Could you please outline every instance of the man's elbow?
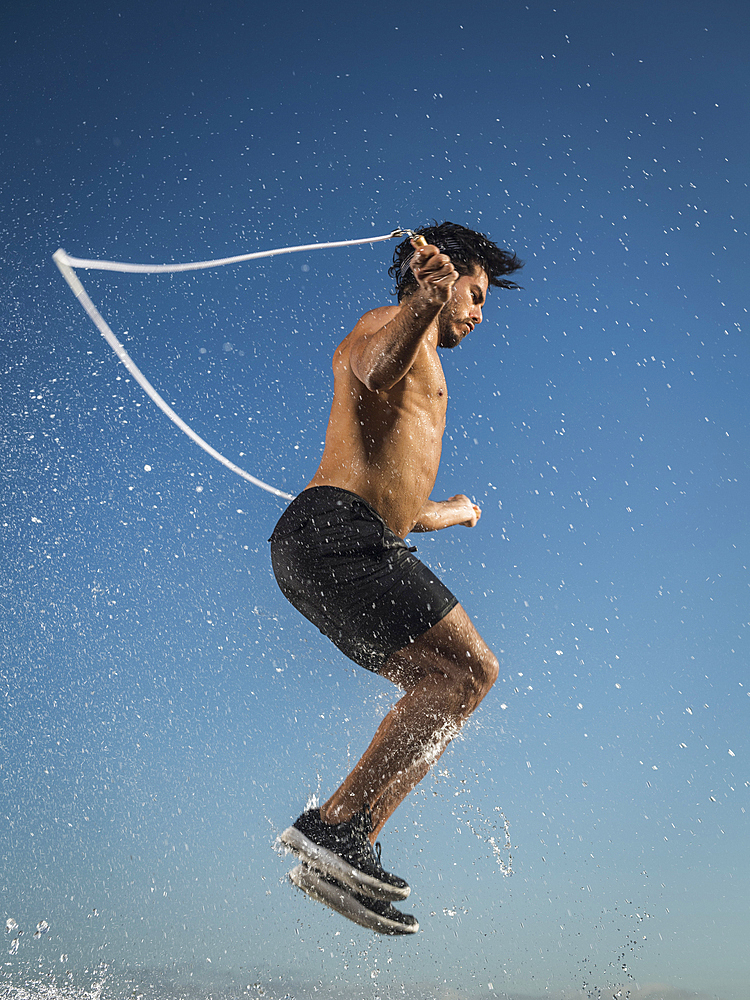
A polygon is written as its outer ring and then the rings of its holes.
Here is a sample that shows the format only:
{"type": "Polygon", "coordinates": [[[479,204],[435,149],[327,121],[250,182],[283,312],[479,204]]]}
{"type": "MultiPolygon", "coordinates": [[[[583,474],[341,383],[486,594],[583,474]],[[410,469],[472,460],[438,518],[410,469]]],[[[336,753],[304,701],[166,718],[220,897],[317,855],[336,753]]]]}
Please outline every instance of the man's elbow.
{"type": "Polygon", "coordinates": [[[364,383],[365,387],[372,392],[386,391],[392,388],[396,383],[397,379],[389,379],[372,375],[364,383]]]}
{"type": "Polygon", "coordinates": [[[391,389],[397,380],[388,377],[388,373],[383,371],[378,370],[376,366],[359,369],[353,365],[352,368],[355,375],[365,388],[371,392],[376,392],[391,389]]]}

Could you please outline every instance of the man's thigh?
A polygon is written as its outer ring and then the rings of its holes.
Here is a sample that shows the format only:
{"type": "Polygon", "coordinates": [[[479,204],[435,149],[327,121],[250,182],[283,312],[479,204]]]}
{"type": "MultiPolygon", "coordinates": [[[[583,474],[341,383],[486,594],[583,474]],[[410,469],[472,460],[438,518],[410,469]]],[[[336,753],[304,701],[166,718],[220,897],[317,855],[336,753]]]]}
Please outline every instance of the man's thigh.
{"type": "Polygon", "coordinates": [[[405,541],[390,530],[377,512],[358,496],[334,487],[318,487],[302,492],[282,516],[271,538],[272,563],[277,582],[288,600],[350,659],[378,674],[392,652],[405,646],[446,615],[457,603],[455,596],[413,553],[405,541]]]}

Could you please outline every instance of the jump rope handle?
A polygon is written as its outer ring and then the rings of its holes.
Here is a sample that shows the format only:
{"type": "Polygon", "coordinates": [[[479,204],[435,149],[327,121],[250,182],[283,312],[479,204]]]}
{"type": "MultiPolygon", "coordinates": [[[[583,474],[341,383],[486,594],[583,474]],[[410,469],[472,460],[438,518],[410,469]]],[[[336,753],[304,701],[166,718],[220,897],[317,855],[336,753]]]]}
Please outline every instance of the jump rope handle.
{"type": "Polygon", "coordinates": [[[415,248],[420,248],[425,247],[428,245],[427,241],[423,235],[417,233],[412,239],[412,243],[415,248]]]}

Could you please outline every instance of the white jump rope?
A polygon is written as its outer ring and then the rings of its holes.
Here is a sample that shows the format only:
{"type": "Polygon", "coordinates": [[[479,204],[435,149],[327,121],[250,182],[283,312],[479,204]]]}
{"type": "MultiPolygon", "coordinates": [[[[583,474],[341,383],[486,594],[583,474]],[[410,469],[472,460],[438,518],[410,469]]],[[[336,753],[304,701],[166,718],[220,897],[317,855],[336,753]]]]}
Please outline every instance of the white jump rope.
{"type": "Polygon", "coordinates": [[[135,364],[89,297],[74,270],[78,268],[113,271],[124,273],[156,273],[177,272],[210,268],[289,253],[373,243],[410,235],[417,246],[426,245],[426,240],[407,229],[396,229],[386,235],[361,239],[295,246],[256,252],[209,261],[157,265],[88,260],[71,257],[61,249],[56,250],[53,258],[61,273],[82,306],[112,349],[129,372],[148,395],[173,423],[207,453],[238,475],[255,485],[283,499],[293,499],[293,495],[284,492],[258,479],[235,464],[217,451],[186,424],[151,384],[135,364]]]}

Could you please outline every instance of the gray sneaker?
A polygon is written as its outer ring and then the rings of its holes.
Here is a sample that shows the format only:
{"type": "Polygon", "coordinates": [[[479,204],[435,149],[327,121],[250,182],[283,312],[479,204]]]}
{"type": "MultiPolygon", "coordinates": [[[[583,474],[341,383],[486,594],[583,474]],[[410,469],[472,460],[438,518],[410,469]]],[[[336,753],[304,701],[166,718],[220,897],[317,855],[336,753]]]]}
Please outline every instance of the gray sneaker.
{"type": "Polygon", "coordinates": [[[377,900],[353,892],[305,864],[299,864],[289,874],[290,881],[311,898],[322,903],[352,921],[375,932],[388,935],[404,935],[416,933],[419,929],[418,921],[413,915],[405,914],[395,908],[385,900],[377,900]]]}
{"type": "Polygon", "coordinates": [[[344,823],[329,824],[322,821],[319,809],[308,810],[280,835],[280,841],[310,867],[357,893],[374,899],[391,900],[402,900],[408,897],[410,888],[406,881],[384,870],[380,860],[380,844],[376,844],[377,852],[370,844],[369,835],[372,831],[372,820],[369,807],[365,806],[363,810],[344,823]]]}

